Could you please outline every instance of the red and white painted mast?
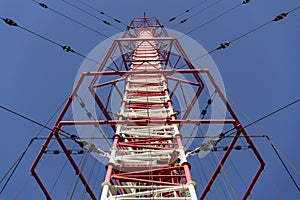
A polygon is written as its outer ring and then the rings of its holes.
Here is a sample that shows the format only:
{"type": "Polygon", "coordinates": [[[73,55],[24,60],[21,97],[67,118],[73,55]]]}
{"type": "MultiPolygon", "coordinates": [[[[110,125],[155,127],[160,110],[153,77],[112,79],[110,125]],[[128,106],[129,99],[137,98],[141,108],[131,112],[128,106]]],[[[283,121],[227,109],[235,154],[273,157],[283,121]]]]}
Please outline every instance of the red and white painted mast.
{"type": "Polygon", "coordinates": [[[156,27],[147,26],[143,27],[135,27],[136,39],[135,48],[130,66],[130,71],[157,71],[157,73],[148,74],[144,73],[141,74],[137,73],[126,76],[125,91],[119,115],[119,120],[128,120],[126,121],[145,119],[146,121],[140,123],[124,124],[117,124],[112,150],[105,180],[102,184],[103,188],[101,200],[126,199],[197,199],[195,189],[195,184],[192,180],[190,173],[189,167],[181,140],[178,124],[173,124],[169,125],[166,121],[175,119],[175,115],[168,91],[168,86],[164,74],[160,73],[163,68],[154,39],[154,34],[156,27]],[[152,122],[152,120],[162,120],[158,123],[152,122]]]}

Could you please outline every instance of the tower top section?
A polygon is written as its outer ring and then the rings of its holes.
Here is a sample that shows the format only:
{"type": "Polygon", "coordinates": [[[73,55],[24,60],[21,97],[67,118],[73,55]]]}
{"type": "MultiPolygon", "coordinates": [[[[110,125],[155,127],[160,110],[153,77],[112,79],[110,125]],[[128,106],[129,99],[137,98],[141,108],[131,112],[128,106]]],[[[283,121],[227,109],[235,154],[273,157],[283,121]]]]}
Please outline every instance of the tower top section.
{"type": "Polygon", "coordinates": [[[143,18],[135,18],[133,19],[128,27],[129,28],[135,28],[133,29],[140,28],[155,27],[159,28],[158,27],[162,28],[163,26],[157,19],[156,17],[146,17],[146,16],[145,14],[143,18]]]}
{"type": "Polygon", "coordinates": [[[126,29],[122,37],[123,38],[134,38],[138,37],[138,33],[141,31],[148,30],[146,31],[151,31],[153,35],[153,37],[169,37],[168,33],[165,30],[163,25],[158,21],[156,17],[146,17],[146,15],[144,12],[144,17],[142,18],[134,18],[126,29]]]}

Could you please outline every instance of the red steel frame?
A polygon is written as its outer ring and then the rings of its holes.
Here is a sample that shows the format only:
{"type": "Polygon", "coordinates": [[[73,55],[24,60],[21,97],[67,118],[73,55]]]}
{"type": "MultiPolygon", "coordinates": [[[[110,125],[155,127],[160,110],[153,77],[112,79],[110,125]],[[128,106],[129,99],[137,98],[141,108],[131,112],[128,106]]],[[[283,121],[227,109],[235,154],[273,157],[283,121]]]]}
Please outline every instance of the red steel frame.
{"type": "MultiPolygon", "coordinates": [[[[169,36],[161,24],[153,17],[135,18],[128,27],[121,38],[114,41],[103,61],[96,72],[84,72],[80,78],[61,113],[36,158],[30,170],[48,200],[52,198],[37,172],[37,167],[52,138],[55,137],[92,200],[97,198],[59,134],[64,126],[87,125],[110,125],[116,133],[114,137],[110,161],[107,165],[106,177],[102,185],[103,189],[101,199],[109,199],[108,196],[123,195],[125,200],[127,194],[129,199],[136,199],[131,196],[132,188],[137,187],[135,191],[145,198],[154,199],[154,195],[149,194],[149,187],[154,187],[153,192],[158,191],[165,198],[179,199],[184,196],[184,191],[189,191],[188,197],[195,198],[195,194],[191,194],[195,188],[190,173],[189,164],[186,160],[182,146],[180,133],[158,137],[153,135],[146,138],[137,138],[128,132],[120,135],[120,127],[148,127],[173,126],[178,127],[182,124],[231,124],[236,128],[236,133],[222,157],[201,194],[200,199],[204,199],[221,170],[240,135],[243,135],[254,153],[260,165],[242,198],[246,200],[264,167],[264,162],[258,151],[238,119],[210,72],[206,69],[196,69],[192,64],[176,39],[169,36]],[[167,117],[155,116],[149,116],[149,108],[167,109],[172,107],[172,101],[168,100],[162,103],[157,103],[148,101],[140,103],[130,103],[123,101],[121,108],[125,109],[129,108],[147,111],[148,116],[129,116],[125,117],[120,114],[117,120],[113,120],[97,93],[95,89],[106,85],[113,84],[123,81],[127,84],[131,84],[129,80],[136,78],[140,80],[134,86],[145,88],[157,85],[166,84],[166,79],[181,81],[194,86],[198,88],[187,109],[181,119],[176,119],[172,109],[167,117]],[[231,116],[231,119],[208,120],[188,119],[190,111],[199,97],[204,86],[199,74],[206,75],[223,102],[231,116]],[[64,117],[69,109],[82,83],[86,77],[93,77],[89,89],[95,100],[107,120],[81,121],[64,121],[64,117]],[[113,160],[115,151],[121,151],[125,157],[130,155],[129,151],[136,151],[141,150],[145,151],[149,150],[160,152],[164,150],[175,150],[182,160],[175,163],[160,165],[138,165],[127,163],[122,167],[113,160]],[[105,67],[108,61],[117,49],[122,53],[123,67],[117,68],[125,70],[105,71],[105,67]],[[183,58],[188,69],[176,69],[178,59],[173,69],[166,69],[171,55],[171,47],[176,48],[177,52],[183,58]],[[195,81],[184,81],[171,76],[175,74],[192,74],[195,81]],[[142,31],[154,34],[158,29],[164,37],[152,37],[149,42],[149,38],[139,36],[142,31]],[[122,77],[103,83],[97,83],[100,76],[117,76],[122,77]],[[129,45],[134,42],[135,50],[125,53],[123,45],[124,41],[129,45]],[[163,53],[155,46],[161,42],[167,42],[169,46],[163,53]],[[147,82],[147,78],[161,77],[161,82],[147,82]],[[160,68],[155,70],[154,63],[159,62],[160,68]],[[171,192],[167,187],[173,187],[176,192],[171,192]],[[158,57],[153,57],[153,50],[157,52],[158,57]],[[141,52],[142,48],[148,48],[149,52],[145,51],[141,52]],[[186,186],[184,190],[177,187],[186,186]]],[[[140,97],[149,98],[161,96],[167,96],[171,97],[174,91],[169,94],[167,89],[158,92],[140,91],[125,91],[124,96],[135,98],[140,97]]]]}

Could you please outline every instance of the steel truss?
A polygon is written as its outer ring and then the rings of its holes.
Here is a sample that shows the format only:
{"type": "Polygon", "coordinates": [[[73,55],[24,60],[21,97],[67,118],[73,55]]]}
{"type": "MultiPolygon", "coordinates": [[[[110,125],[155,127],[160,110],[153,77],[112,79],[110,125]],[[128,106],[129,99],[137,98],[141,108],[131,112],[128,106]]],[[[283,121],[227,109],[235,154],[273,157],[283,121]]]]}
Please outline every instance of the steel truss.
{"type": "Polygon", "coordinates": [[[92,199],[98,199],[59,134],[63,127],[79,125],[84,126],[110,126],[114,131],[112,146],[108,155],[109,160],[107,166],[106,176],[102,186],[101,200],[132,199],[157,199],[161,200],[174,199],[197,199],[195,184],[190,173],[190,167],[180,133],[180,126],[184,124],[228,124],[234,127],[236,133],[231,142],[201,194],[200,199],[204,199],[234,146],[239,135],[243,135],[257,158],[260,164],[242,199],[246,199],[264,167],[264,162],[231,108],[213,77],[207,69],[196,69],[191,62],[176,39],[170,36],[159,22],[153,17],[135,18],[128,27],[121,38],[116,39],[108,51],[97,71],[83,73],[51,132],[47,138],[31,168],[32,174],[48,199],[53,199],[36,171],[37,165],[40,161],[52,138],[56,138],[86,190],[92,199]],[[231,119],[188,119],[189,114],[200,95],[204,87],[200,74],[206,75],[224,104],[231,115],[231,119]],[[88,89],[94,100],[106,119],[85,120],[79,121],[64,119],[82,84],[89,77],[90,83],[88,89]],[[196,92],[190,101],[181,119],[177,119],[172,100],[173,92],[178,88],[179,83],[188,84],[194,87],[196,92]],[[116,120],[107,108],[96,90],[108,85],[112,85],[123,99],[116,120]],[[107,71],[107,63],[116,53],[121,57],[121,65],[114,61],[112,62],[117,67],[115,71],[107,71]],[[193,80],[185,80],[172,76],[178,74],[191,75],[193,80]],[[175,80],[177,84],[171,91],[168,85],[169,80],[175,80]],[[186,63],[186,69],[177,69],[179,61],[186,63]],[[101,77],[112,77],[112,80],[99,81],[101,77]],[[178,56],[174,63],[169,63],[172,56],[178,56]],[[116,85],[121,82],[125,83],[122,89],[116,85]]]}

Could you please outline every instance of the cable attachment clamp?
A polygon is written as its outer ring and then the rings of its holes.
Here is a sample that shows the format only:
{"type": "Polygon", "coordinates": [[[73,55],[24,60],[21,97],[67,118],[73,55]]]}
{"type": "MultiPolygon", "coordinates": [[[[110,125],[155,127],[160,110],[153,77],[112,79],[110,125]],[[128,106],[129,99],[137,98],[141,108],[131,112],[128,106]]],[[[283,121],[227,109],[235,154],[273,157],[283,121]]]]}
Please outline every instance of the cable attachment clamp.
{"type": "Polygon", "coordinates": [[[3,21],[7,24],[11,26],[18,26],[18,24],[11,19],[7,18],[2,18],[3,21]]]}
{"type": "Polygon", "coordinates": [[[75,52],[70,46],[64,45],[65,46],[61,46],[63,50],[67,52],[71,52],[74,53],[75,52]]]}
{"type": "Polygon", "coordinates": [[[284,12],[284,13],[279,14],[271,21],[278,21],[284,19],[288,14],[288,12],[284,12]]]}
{"type": "Polygon", "coordinates": [[[224,42],[220,44],[217,48],[217,50],[223,49],[227,48],[230,44],[230,42],[224,42]]]}

